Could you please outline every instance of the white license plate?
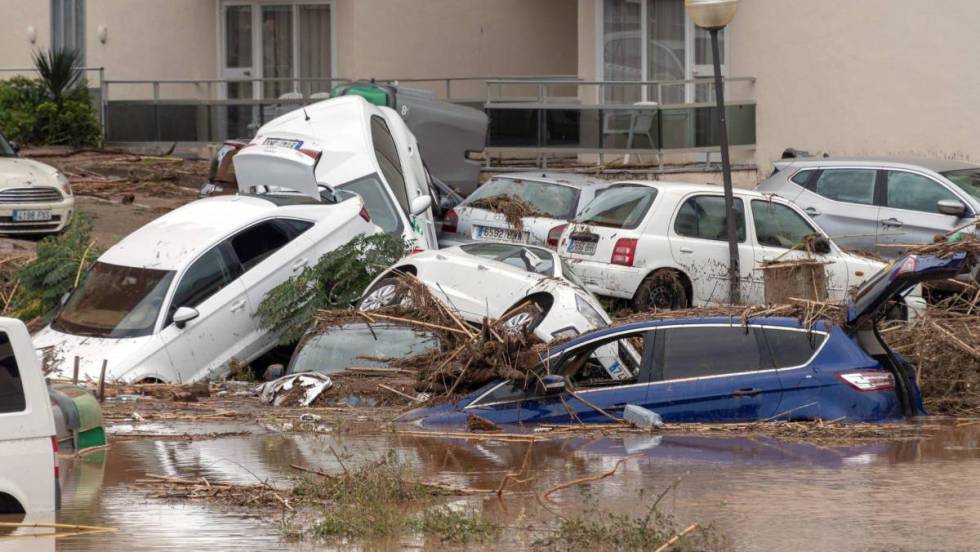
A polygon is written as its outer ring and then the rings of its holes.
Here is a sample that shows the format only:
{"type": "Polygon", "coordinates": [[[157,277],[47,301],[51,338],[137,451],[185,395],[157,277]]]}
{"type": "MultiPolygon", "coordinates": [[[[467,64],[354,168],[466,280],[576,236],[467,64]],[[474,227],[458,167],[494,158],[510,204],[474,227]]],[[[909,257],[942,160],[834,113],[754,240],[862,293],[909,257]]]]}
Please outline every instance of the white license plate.
{"type": "Polygon", "coordinates": [[[263,145],[289,149],[300,149],[303,143],[301,140],[296,140],[272,138],[266,138],[263,143],[263,145]]]}
{"type": "Polygon", "coordinates": [[[52,214],[51,210],[14,210],[12,219],[16,222],[25,222],[48,221],[52,220],[52,214]]]}
{"type": "Polygon", "coordinates": [[[588,255],[592,255],[596,253],[597,242],[593,241],[576,240],[570,239],[567,248],[568,253],[573,254],[588,255]]]}
{"type": "Polygon", "coordinates": [[[511,242],[518,243],[527,243],[529,239],[529,232],[520,232],[510,229],[499,228],[474,225],[473,230],[473,238],[479,240],[485,240],[511,242]]]}

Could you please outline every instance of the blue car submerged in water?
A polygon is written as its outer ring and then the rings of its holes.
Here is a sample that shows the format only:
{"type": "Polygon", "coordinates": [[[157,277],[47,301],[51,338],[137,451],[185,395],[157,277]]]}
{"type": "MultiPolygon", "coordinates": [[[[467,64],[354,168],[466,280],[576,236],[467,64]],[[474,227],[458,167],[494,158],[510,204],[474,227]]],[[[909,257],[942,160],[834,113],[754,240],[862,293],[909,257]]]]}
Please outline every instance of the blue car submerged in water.
{"type": "Polygon", "coordinates": [[[878,332],[877,323],[892,306],[891,300],[927,280],[954,277],[964,269],[967,256],[961,252],[944,258],[909,255],[886,268],[857,290],[848,305],[845,323],[838,326],[824,320],[805,327],[799,319],[762,317],[745,322],[730,318],[693,318],[640,322],[594,331],[557,346],[525,380],[495,381],[454,403],[418,409],[407,414],[402,420],[426,426],[463,426],[472,414],[499,424],[598,423],[611,421],[601,410],[618,417],[629,403],[657,412],[667,423],[818,419],[875,422],[925,414],[912,367],[887,347],[878,332]],[[619,370],[610,374],[608,356],[614,354],[626,376],[619,370]]]}

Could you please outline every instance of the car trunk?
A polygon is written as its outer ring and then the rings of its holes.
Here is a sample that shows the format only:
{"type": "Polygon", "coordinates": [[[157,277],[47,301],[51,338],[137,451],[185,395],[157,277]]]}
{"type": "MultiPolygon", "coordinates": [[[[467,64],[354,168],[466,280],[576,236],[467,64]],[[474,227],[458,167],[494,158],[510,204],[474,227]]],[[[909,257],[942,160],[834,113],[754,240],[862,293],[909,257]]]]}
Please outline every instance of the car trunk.
{"type": "Polygon", "coordinates": [[[508,221],[505,215],[485,209],[461,206],[455,209],[459,216],[459,223],[457,227],[457,235],[464,238],[480,241],[498,241],[539,245],[547,245],[548,235],[552,229],[566,223],[561,220],[543,217],[521,217],[522,230],[518,231],[514,224],[508,221]]]}
{"type": "Polygon", "coordinates": [[[632,231],[619,228],[591,225],[575,224],[562,247],[562,255],[573,260],[584,260],[609,263],[612,258],[616,244],[621,239],[639,237],[634,235],[632,231]]]}

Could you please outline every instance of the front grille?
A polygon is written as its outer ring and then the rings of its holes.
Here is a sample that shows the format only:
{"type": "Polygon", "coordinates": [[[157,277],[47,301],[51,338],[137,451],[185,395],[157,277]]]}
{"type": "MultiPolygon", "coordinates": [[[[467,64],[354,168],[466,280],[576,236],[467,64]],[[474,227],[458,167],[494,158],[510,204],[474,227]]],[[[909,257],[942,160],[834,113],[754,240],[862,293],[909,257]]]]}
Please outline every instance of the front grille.
{"type": "Polygon", "coordinates": [[[51,187],[32,187],[30,188],[11,188],[0,191],[0,203],[21,203],[44,202],[59,202],[64,198],[58,189],[51,187]]]}

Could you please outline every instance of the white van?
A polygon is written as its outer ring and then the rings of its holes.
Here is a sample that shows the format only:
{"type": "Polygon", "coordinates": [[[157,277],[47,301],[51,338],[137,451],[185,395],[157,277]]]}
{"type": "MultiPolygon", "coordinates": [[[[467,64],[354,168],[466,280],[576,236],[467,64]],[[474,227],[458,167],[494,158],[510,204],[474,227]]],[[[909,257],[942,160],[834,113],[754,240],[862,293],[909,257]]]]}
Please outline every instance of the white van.
{"type": "Polygon", "coordinates": [[[58,479],[57,446],[53,416],[47,387],[29,335],[23,323],[17,319],[0,318],[0,514],[54,512],[58,505],[58,479]]]}

